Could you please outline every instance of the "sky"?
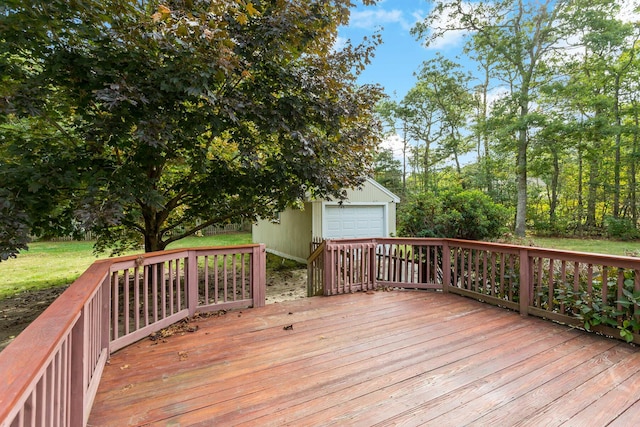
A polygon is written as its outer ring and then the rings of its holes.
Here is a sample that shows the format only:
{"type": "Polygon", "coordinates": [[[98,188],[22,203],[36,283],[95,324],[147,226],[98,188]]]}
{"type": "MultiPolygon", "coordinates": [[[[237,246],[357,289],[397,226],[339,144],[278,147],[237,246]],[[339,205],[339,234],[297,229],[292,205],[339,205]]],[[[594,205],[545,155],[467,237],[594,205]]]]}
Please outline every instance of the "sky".
{"type": "Polygon", "coordinates": [[[349,26],[340,28],[338,44],[342,43],[346,39],[351,39],[352,43],[356,44],[366,36],[372,36],[377,30],[381,31],[383,43],[377,47],[375,56],[370,64],[360,77],[359,83],[379,83],[385,88],[385,92],[394,100],[400,101],[408,91],[415,83],[414,73],[418,72],[423,61],[433,58],[438,51],[448,57],[459,54],[462,44],[462,40],[459,34],[452,34],[446,39],[439,41],[437,45],[427,48],[410,33],[411,28],[418,22],[423,20],[431,8],[431,2],[424,0],[380,0],[376,6],[357,6],[352,12],[349,26]]]}
{"type": "MultiPolygon", "coordinates": [[[[377,83],[383,86],[385,93],[398,103],[415,84],[416,80],[414,73],[418,73],[423,62],[435,57],[437,52],[449,58],[460,56],[463,43],[462,34],[451,33],[430,47],[425,47],[423,43],[409,33],[415,23],[423,21],[432,7],[432,3],[425,0],[380,0],[376,6],[358,6],[352,10],[349,27],[340,27],[339,32],[338,46],[349,38],[355,46],[366,36],[370,36],[379,30],[382,36],[382,44],[377,47],[375,56],[359,78],[359,84],[377,83]]],[[[395,158],[402,158],[402,143],[399,135],[389,135],[382,143],[383,147],[392,149],[395,158]]],[[[455,61],[467,65],[463,57],[455,61]]]]}
{"type": "MultiPolygon", "coordinates": [[[[473,74],[477,73],[477,66],[462,55],[463,40],[464,32],[450,32],[427,48],[410,33],[411,28],[418,22],[423,21],[433,6],[433,0],[378,0],[377,6],[362,6],[359,1],[355,0],[359,5],[352,10],[349,27],[340,27],[339,32],[338,46],[349,38],[355,45],[366,36],[370,36],[380,29],[384,43],[377,47],[375,57],[359,79],[359,83],[379,83],[385,88],[385,92],[394,100],[400,101],[415,83],[414,73],[418,72],[423,62],[433,58],[437,52],[460,64],[473,74]]],[[[618,19],[624,22],[640,19],[639,12],[633,12],[634,5],[638,5],[638,0],[618,0],[622,6],[618,19]]],[[[501,95],[503,90],[494,87],[495,96],[501,95]]]]}

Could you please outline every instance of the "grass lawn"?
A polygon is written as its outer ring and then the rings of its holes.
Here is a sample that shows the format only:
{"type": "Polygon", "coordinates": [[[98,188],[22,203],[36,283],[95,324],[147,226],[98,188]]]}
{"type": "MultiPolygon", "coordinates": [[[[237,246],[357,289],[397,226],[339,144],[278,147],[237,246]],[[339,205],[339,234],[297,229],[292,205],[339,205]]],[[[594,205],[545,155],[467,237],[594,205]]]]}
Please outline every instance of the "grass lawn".
{"type": "Polygon", "coordinates": [[[635,241],[631,242],[615,241],[591,239],[546,238],[538,237],[533,237],[532,240],[536,246],[555,249],[615,255],[629,255],[633,254],[640,255],[640,242],[635,241]]]}
{"type": "MultiPolygon", "coordinates": [[[[67,285],[71,283],[85,271],[95,260],[107,257],[103,255],[97,257],[93,255],[93,241],[84,242],[37,242],[29,244],[29,250],[20,254],[17,258],[0,263],[0,277],[5,277],[0,283],[0,298],[5,298],[27,290],[35,290],[67,285]]],[[[170,249],[190,247],[237,245],[251,243],[251,233],[234,233],[205,237],[192,237],[186,238],[169,245],[170,249]]]]}

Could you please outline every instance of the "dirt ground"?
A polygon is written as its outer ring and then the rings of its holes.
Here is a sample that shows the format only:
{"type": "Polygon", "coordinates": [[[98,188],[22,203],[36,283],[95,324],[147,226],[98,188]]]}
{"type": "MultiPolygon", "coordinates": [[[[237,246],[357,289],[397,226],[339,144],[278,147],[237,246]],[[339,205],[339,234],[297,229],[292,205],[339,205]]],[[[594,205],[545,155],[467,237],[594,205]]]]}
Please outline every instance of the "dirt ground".
{"type": "MultiPolygon", "coordinates": [[[[40,291],[26,292],[13,297],[0,300],[0,351],[4,348],[66,289],[66,287],[60,287],[40,291]]],[[[267,275],[266,304],[269,304],[306,297],[307,275],[306,267],[300,269],[268,270],[267,275]]]]}

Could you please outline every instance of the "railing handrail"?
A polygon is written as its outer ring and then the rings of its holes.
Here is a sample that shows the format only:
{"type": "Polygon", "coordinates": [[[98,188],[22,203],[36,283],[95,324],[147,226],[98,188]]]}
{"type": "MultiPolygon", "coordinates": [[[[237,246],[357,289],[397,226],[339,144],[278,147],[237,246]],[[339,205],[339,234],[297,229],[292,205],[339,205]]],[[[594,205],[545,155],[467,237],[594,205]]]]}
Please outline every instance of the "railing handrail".
{"type": "Polygon", "coordinates": [[[79,317],[85,303],[89,300],[99,287],[102,280],[108,276],[110,263],[103,261],[96,261],[37,318],[14,339],[0,354],[0,420],[5,420],[33,382],[36,381],[42,370],[48,363],[63,337],[67,335],[79,317]],[[38,351],[34,351],[34,346],[38,346],[38,351]]]}
{"type": "Polygon", "coordinates": [[[611,263],[623,263],[631,268],[640,262],[640,258],[631,256],[615,255],[557,249],[545,248],[534,246],[521,245],[495,242],[487,242],[447,238],[420,238],[398,237],[380,237],[378,238],[358,238],[334,239],[327,241],[333,244],[343,244],[369,242],[373,240],[380,244],[389,243],[411,243],[418,244],[422,242],[426,242],[434,244],[447,242],[449,245],[453,244],[468,248],[489,249],[493,248],[497,249],[506,250],[512,253],[519,253],[520,250],[526,249],[530,256],[551,254],[576,257],[576,258],[593,260],[594,262],[611,263]]]}
{"type": "Polygon", "coordinates": [[[323,254],[328,241],[324,239],[318,246],[310,255],[307,259],[307,264],[310,264],[314,262],[317,258],[323,254]]]}
{"type": "MultiPolygon", "coordinates": [[[[110,274],[120,268],[129,268],[133,265],[153,264],[154,260],[187,258],[192,254],[198,256],[252,253],[260,253],[264,257],[264,244],[247,244],[247,245],[186,248],[132,255],[96,261],[23,331],[0,353],[0,427],[9,426],[17,412],[24,405],[35,385],[43,375],[54,358],[62,345],[73,347],[69,342],[72,331],[78,326],[79,319],[83,319],[88,304],[110,278],[110,274]]],[[[88,413],[85,408],[76,409],[76,403],[72,402],[72,416],[67,420],[67,425],[81,425],[86,424],[88,413]],[[73,414],[74,410],[82,413],[78,415],[73,414]]],[[[68,360],[85,360],[86,350],[71,348],[66,349],[68,360]]],[[[254,304],[264,305],[264,290],[260,290],[252,295],[254,304]]],[[[197,297],[183,301],[191,313],[196,308],[187,304],[197,304],[197,297]]],[[[71,390],[72,395],[84,400],[86,390],[71,390]]],[[[108,356],[110,342],[102,343],[104,356],[108,356]]],[[[89,380],[81,378],[78,382],[86,389],[89,380]]],[[[260,269],[264,269],[264,259],[255,264],[260,269]]],[[[80,324],[81,332],[73,332],[76,337],[86,333],[80,324]]],[[[84,368],[74,374],[86,377],[84,368]]],[[[98,308],[109,310],[111,303],[98,308]]],[[[37,409],[28,409],[35,413],[37,409]]]]}

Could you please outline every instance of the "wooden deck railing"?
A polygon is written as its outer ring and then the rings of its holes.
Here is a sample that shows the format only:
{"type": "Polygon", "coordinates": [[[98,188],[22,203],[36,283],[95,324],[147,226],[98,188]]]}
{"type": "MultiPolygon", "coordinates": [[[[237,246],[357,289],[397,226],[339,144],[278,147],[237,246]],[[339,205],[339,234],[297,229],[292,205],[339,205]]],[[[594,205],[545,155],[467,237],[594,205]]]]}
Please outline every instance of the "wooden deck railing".
{"type": "Polygon", "coordinates": [[[196,312],[265,305],[266,274],[265,245],[246,245],[232,247],[182,249],[97,261],[0,354],[0,426],[82,426],[86,424],[103,369],[111,353],[196,312]]]}
{"type": "Polygon", "coordinates": [[[440,289],[445,292],[453,292],[518,311],[523,315],[532,315],[593,330],[640,344],[640,259],[634,258],[554,250],[521,246],[447,239],[376,238],[371,239],[327,240],[321,252],[314,252],[313,260],[322,260],[322,272],[315,271],[318,261],[309,264],[309,277],[313,276],[314,294],[332,295],[386,287],[397,287],[419,289],[440,289]]]}
{"type": "MultiPolygon", "coordinates": [[[[310,297],[323,295],[325,286],[324,262],[326,257],[325,250],[326,243],[323,241],[317,244],[309,257],[307,261],[308,270],[307,279],[307,296],[310,297]]],[[[312,249],[315,245],[311,245],[312,249]]]]}

